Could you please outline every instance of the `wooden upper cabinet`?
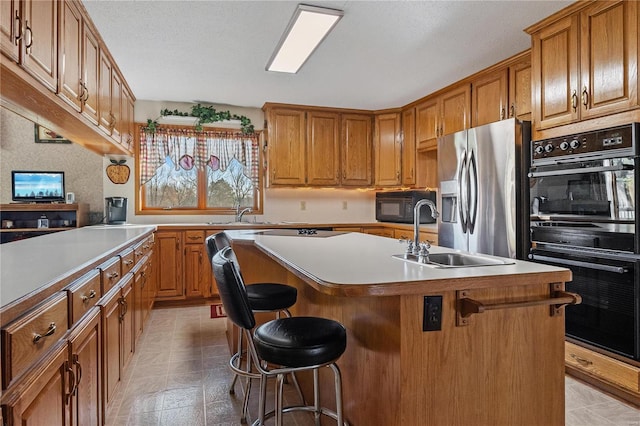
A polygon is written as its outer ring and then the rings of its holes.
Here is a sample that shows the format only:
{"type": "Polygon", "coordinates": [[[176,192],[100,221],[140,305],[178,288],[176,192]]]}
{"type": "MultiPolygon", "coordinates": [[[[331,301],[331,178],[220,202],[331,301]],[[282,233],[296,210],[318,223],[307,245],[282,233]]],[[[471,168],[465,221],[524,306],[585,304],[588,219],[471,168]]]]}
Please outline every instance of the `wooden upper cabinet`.
{"type": "Polygon", "coordinates": [[[434,150],[437,149],[437,138],[452,133],[469,128],[471,124],[471,85],[466,83],[450,89],[438,95],[432,96],[416,106],[416,141],[418,151],[434,150]]]}
{"type": "Polygon", "coordinates": [[[99,55],[99,73],[98,102],[99,126],[106,134],[111,135],[113,129],[112,104],[112,72],[113,66],[110,58],[106,52],[100,50],[99,55]]]}
{"type": "Polygon", "coordinates": [[[121,139],[122,144],[127,150],[134,151],[134,134],[135,130],[134,113],[134,101],[133,96],[127,88],[123,86],[122,90],[121,109],[122,132],[121,139]]]}
{"type": "Polygon", "coordinates": [[[339,184],[340,180],[340,114],[328,112],[311,111],[307,113],[306,161],[307,167],[307,179],[306,183],[310,185],[331,186],[335,186],[339,184]]]}
{"type": "Polygon", "coordinates": [[[19,62],[19,46],[18,37],[20,36],[21,16],[20,0],[4,0],[0,2],[0,49],[3,54],[14,62],[19,62]]]}
{"type": "Polygon", "coordinates": [[[372,116],[355,114],[343,114],[341,118],[342,136],[341,134],[342,144],[341,148],[342,154],[342,169],[341,184],[344,186],[368,186],[372,184],[372,148],[373,144],[372,135],[372,116]]]}
{"type": "Polygon", "coordinates": [[[451,134],[469,128],[471,124],[470,113],[470,106],[471,88],[469,84],[463,84],[446,92],[440,96],[441,121],[442,119],[440,136],[451,134]]]}
{"type": "Polygon", "coordinates": [[[111,111],[112,125],[111,136],[117,143],[121,143],[121,137],[124,130],[124,123],[122,119],[123,84],[123,80],[120,74],[112,67],[111,100],[111,111]]]}
{"type": "Polygon", "coordinates": [[[414,186],[416,182],[416,111],[413,107],[402,112],[402,163],[401,184],[404,186],[414,186]]]}
{"type": "Polygon", "coordinates": [[[96,35],[85,21],[83,25],[82,38],[82,79],[81,83],[84,90],[82,109],[82,115],[94,124],[98,124],[99,73],[100,63],[100,49],[98,39],[96,35]]]}
{"type": "Polygon", "coordinates": [[[60,73],[60,90],[58,94],[62,99],[78,111],[81,111],[81,107],[84,94],[84,90],[82,84],[82,34],[83,22],[81,14],[76,4],[71,1],[65,1],[61,3],[60,24],[60,50],[58,58],[60,63],[58,65],[60,73]]]}
{"type": "Polygon", "coordinates": [[[479,126],[507,118],[508,74],[507,68],[481,76],[472,82],[472,127],[479,126]]]}
{"type": "Polygon", "coordinates": [[[417,150],[428,150],[437,148],[437,139],[440,135],[440,122],[439,101],[437,97],[433,97],[416,106],[416,120],[415,127],[417,150]]]}
{"type": "Polygon", "coordinates": [[[306,135],[305,112],[301,110],[279,108],[268,111],[268,139],[270,183],[286,185],[304,185],[306,176],[305,169],[305,139],[306,135]]]}
{"type": "Polygon", "coordinates": [[[634,1],[621,1],[616,3],[608,2],[598,2],[584,9],[580,14],[580,92],[581,118],[585,119],[631,109],[639,106],[638,81],[638,3],[634,1]]]}
{"type": "Polygon", "coordinates": [[[400,132],[400,113],[389,113],[375,116],[375,182],[377,186],[396,186],[401,184],[401,155],[400,132]]]}
{"type": "Polygon", "coordinates": [[[521,120],[531,120],[532,107],[531,96],[531,62],[530,57],[509,67],[509,110],[508,114],[509,118],[515,117],[521,120]]]}
{"type": "Polygon", "coordinates": [[[1,41],[0,46],[4,55],[22,66],[25,71],[54,93],[58,90],[58,13],[59,9],[57,0],[2,0],[0,8],[0,31],[1,41]]]}
{"type": "Polygon", "coordinates": [[[533,72],[532,81],[536,128],[540,129],[568,123],[579,119],[577,86],[578,82],[578,16],[569,16],[541,30],[532,36],[532,52],[533,72]]]}
{"type": "Polygon", "coordinates": [[[629,110],[638,107],[638,4],[633,1],[612,2],[585,2],[585,7],[548,25],[535,28],[532,33],[532,84],[536,129],[545,129],[582,120],[629,110]]]}

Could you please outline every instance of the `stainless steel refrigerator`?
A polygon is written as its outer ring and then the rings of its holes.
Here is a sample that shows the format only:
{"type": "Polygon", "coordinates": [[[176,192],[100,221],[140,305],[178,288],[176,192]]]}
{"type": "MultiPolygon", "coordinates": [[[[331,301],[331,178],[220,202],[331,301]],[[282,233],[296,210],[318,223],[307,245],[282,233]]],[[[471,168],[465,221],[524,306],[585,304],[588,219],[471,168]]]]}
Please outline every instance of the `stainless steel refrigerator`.
{"type": "Polygon", "coordinates": [[[506,257],[524,259],[529,250],[528,195],[524,173],[528,170],[531,133],[530,122],[520,122],[513,118],[466,130],[440,138],[438,142],[438,179],[439,183],[438,202],[441,212],[438,222],[438,238],[440,246],[472,252],[506,257]]]}

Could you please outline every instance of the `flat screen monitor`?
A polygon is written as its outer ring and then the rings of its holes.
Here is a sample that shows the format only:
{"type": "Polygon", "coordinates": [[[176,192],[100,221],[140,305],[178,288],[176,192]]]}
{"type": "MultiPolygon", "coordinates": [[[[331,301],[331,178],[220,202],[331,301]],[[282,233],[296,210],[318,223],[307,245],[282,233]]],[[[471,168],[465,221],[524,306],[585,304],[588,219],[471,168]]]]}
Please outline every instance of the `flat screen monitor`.
{"type": "Polygon", "coordinates": [[[64,202],[65,198],[64,172],[60,171],[12,171],[12,200],[18,202],[64,202]]]}

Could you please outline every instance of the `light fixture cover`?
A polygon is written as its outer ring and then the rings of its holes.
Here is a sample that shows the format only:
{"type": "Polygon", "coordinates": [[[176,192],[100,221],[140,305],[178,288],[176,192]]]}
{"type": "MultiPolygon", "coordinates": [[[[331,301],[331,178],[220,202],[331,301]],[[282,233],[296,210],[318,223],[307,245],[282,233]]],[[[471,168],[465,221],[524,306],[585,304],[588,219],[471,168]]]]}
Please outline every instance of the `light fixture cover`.
{"type": "Polygon", "coordinates": [[[299,4],[296,10],[267,65],[266,70],[271,71],[290,73],[297,73],[298,71],[343,15],[343,11],[335,9],[299,4]]]}

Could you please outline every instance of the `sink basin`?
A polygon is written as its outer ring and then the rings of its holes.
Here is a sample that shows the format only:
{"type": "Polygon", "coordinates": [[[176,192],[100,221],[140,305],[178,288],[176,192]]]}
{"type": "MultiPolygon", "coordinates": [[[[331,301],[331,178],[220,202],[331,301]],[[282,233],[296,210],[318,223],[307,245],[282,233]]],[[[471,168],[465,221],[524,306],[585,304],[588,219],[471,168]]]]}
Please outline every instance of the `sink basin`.
{"type": "Polygon", "coordinates": [[[514,261],[476,255],[459,253],[431,253],[428,258],[428,261],[420,262],[417,255],[393,255],[393,257],[409,262],[443,268],[477,267],[480,266],[494,266],[511,264],[515,263],[514,261]]]}

